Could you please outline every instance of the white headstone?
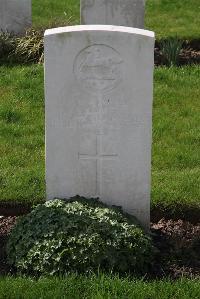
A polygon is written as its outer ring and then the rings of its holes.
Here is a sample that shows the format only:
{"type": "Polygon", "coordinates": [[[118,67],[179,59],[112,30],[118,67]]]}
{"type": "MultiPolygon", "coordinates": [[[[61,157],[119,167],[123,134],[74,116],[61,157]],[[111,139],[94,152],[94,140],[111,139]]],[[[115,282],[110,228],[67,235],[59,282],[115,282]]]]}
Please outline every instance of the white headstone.
{"type": "Polygon", "coordinates": [[[145,4],[145,0],[81,0],[81,24],[101,24],[114,25],[132,27],[140,28],[144,28],[144,20],[145,4]]]}
{"type": "Polygon", "coordinates": [[[47,199],[60,198],[67,198],[77,195],[88,197],[98,197],[107,204],[122,206],[124,210],[136,216],[144,225],[148,226],[150,211],[150,196],[152,105],[153,81],[153,64],[154,32],[125,27],[93,25],[76,26],[53,29],[45,31],[45,66],[46,114],[46,183],[47,199]]]}
{"type": "Polygon", "coordinates": [[[20,34],[25,32],[25,30],[31,26],[31,0],[0,0],[0,31],[7,32],[15,34],[20,34]]]}

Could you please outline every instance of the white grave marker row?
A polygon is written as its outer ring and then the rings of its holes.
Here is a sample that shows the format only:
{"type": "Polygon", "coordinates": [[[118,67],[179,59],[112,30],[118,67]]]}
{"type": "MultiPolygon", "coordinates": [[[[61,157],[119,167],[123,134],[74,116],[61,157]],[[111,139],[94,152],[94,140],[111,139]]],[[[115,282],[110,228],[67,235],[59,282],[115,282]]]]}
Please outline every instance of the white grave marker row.
{"type": "Polygon", "coordinates": [[[14,34],[21,34],[25,32],[25,30],[31,26],[31,0],[0,0],[0,31],[7,32],[14,34]]]}
{"type": "Polygon", "coordinates": [[[144,28],[144,20],[145,4],[145,0],[81,0],[81,24],[102,24],[123,26],[140,28],[144,28]]]}

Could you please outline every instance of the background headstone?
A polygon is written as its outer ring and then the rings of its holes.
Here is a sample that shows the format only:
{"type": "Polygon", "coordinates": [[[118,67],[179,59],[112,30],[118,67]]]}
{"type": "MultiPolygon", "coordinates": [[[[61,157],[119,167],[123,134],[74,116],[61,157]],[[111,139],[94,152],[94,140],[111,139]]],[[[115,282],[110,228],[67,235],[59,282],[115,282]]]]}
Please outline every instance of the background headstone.
{"type": "Polygon", "coordinates": [[[144,28],[145,0],[81,0],[81,24],[103,24],[123,26],[140,28],[144,28]]]}
{"type": "Polygon", "coordinates": [[[153,86],[153,60],[154,36],[153,32],[137,29],[115,26],[90,25],[86,26],[76,26],[47,30],[45,34],[45,55],[46,125],[46,177],[47,199],[60,198],[67,198],[77,195],[88,197],[98,197],[108,204],[122,206],[124,210],[136,216],[144,225],[149,226],[150,204],[151,143],[152,102],[153,86]]]}
{"type": "Polygon", "coordinates": [[[7,32],[15,34],[21,34],[25,32],[25,30],[31,26],[31,0],[0,0],[0,31],[7,32]]]}

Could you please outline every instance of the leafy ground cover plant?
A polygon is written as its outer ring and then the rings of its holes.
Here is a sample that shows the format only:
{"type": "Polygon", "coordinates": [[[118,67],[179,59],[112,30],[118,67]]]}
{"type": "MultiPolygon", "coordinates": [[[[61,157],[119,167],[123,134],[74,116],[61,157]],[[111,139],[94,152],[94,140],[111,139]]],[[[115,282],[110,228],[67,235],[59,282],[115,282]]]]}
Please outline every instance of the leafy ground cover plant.
{"type": "Polygon", "coordinates": [[[63,201],[58,199],[39,205],[29,214],[20,220],[14,228],[9,239],[7,251],[9,263],[17,268],[20,272],[29,274],[40,275],[63,275],[70,272],[75,272],[82,273],[99,270],[112,271],[122,273],[130,272],[136,274],[141,274],[146,272],[151,265],[153,258],[154,249],[150,237],[145,234],[135,218],[129,215],[124,215],[120,209],[116,208],[110,208],[103,204],[93,199],[88,200],[80,197],[76,197],[68,201],[63,201]]]}

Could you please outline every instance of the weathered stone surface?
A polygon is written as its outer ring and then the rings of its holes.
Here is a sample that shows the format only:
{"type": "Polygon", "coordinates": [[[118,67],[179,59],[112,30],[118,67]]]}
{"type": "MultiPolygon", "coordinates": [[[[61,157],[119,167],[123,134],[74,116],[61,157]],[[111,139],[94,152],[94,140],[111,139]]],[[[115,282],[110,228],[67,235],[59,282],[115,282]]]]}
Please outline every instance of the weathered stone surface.
{"type": "Polygon", "coordinates": [[[145,0],[81,0],[81,24],[103,24],[123,26],[140,28],[144,28],[144,20],[145,4],[145,0]]]}
{"type": "Polygon", "coordinates": [[[31,0],[0,0],[0,30],[6,32],[12,33],[15,34],[19,34],[24,33],[25,30],[31,26],[31,0]]]}
{"type": "Polygon", "coordinates": [[[77,194],[87,197],[98,197],[105,203],[123,206],[124,210],[137,216],[144,225],[149,226],[151,155],[151,138],[153,75],[153,59],[154,37],[153,32],[137,29],[115,26],[89,25],[87,26],[76,26],[47,30],[45,34],[45,72],[46,108],[46,175],[47,199],[60,198],[68,198],[77,194]]]}

